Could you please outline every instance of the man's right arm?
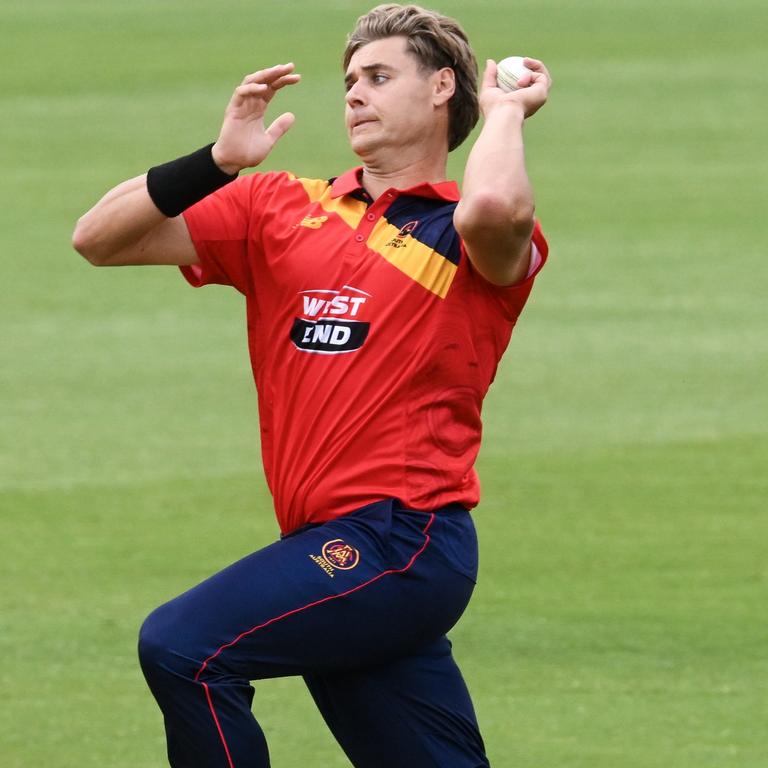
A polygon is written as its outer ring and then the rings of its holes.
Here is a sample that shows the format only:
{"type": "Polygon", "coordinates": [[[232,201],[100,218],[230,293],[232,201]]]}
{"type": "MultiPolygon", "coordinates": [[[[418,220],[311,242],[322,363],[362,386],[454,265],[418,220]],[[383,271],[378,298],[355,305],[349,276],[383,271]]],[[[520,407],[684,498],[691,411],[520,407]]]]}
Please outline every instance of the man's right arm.
{"type": "Polygon", "coordinates": [[[195,250],[183,216],[168,218],[158,210],[147,192],[146,173],[120,184],[111,190],[91,209],[78,220],[72,239],[74,248],[92,264],[98,266],[147,265],[190,265],[198,263],[195,250]]]}
{"type": "MultiPolygon", "coordinates": [[[[152,197],[148,191],[146,174],[128,180],[111,190],[90,210],[79,219],[72,240],[74,248],[95,266],[141,265],[194,265],[199,261],[183,215],[176,215],[187,206],[202,198],[208,191],[193,195],[200,185],[208,183],[190,176],[190,162],[179,165],[181,160],[168,164],[159,182],[157,174],[149,180],[154,183],[152,197]],[[187,199],[191,188],[194,200],[187,199]],[[183,203],[176,206],[180,193],[183,203]],[[172,177],[170,187],[168,167],[172,177]]],[[[233,176],[243,169],[259,165],[295,120],[291,112],[281,115],[265,128],[264,117],[267,106],[279,89],[299,82],[300,76],[293,72],[294,64],[275,66],[247,75],[235,91],[227,107],[219,136],[209,153],[207,149],[194,154],[193,170],[203,168],[203,176],[210,178],[211,172],[233,176]]]]}

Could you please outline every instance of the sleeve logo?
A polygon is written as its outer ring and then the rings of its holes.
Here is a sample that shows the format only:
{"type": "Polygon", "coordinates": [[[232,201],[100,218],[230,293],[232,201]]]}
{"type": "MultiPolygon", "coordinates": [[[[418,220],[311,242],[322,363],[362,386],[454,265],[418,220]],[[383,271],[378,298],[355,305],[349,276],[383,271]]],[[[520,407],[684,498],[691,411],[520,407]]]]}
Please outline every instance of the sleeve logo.
{"type": "Polygon", "coordinates": [[[324,216],[312,217],[308,215],[300,222],[300,226],[312,229],[318,229],[328,220],[329,216],[324,216]]]}
{"type": "Polygon", "coordinates": [[[361,319],[365,312],[365,305],[372,295],[346,285],[340,291],[320,289],[299,292],[300,316],[295,318],[290,333],[290,339],[297,348],[303,351],[319,354],[337,354],[355,351],[362,347],[369,333],[370,323],[361,319]]]}

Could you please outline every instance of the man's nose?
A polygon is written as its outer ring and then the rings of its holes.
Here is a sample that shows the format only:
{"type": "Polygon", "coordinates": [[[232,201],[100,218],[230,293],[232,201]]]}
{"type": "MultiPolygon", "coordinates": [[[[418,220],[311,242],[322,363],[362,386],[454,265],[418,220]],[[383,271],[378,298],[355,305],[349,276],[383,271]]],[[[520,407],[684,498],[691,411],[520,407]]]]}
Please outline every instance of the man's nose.
{"type": "Polygon", "coordinates": [[[346,102],[351,106],[359,105],[365,103],[365,95],[364,88],[361,87],[359,79],[349,87],[346,93],[346,102]]]}

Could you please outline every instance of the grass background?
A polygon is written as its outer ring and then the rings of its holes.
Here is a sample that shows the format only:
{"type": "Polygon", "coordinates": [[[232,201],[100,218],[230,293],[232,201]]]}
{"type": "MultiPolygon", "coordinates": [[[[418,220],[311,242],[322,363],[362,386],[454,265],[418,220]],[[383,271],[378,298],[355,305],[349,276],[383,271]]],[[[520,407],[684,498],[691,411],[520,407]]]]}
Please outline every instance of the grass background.
{"type": "MultiPolygon", "coordinates": [[[[452,637],[474,697],[492,764],[525,768],[766,768],[766,747],[768,419],[765,268],[768,116],[763,2],[600,0],[441,1],[435,6],[462,19],[480,58],[526,52],[546,60],[556,79],[550,103],[527,127],[528,161],[552,252],[486,403],[486,434],[479,465],[485,496],[476,516],[481,542],[481,577],[473,603],[452,637]]],[[[270,502],[259,468],[255,402],[246,355],[243,307],[235,291],[191,291],[172,268],[94,270],[69,248],[75,218],[116,182],[213,139],[231,89],[245,71],[292,59],[305,80],[280,100],[299,120],[265,165],[328,178],[355,163],[343,140],[340,56],[345,34],[368,3],[169,0],[0,0],[0,322],[0,658],[0,764],[5,768],[95,766],[145,768],[165,764],[161,721],[134,658],[136,632],[151,608],[276,535],[270,502]]],[[[254,708],[266,729],[276,768],[348,766],[297,680],[259,683],[254,708]]],[[[451,174],[460,178],[467,147],[452,155],[451,174]]]]}

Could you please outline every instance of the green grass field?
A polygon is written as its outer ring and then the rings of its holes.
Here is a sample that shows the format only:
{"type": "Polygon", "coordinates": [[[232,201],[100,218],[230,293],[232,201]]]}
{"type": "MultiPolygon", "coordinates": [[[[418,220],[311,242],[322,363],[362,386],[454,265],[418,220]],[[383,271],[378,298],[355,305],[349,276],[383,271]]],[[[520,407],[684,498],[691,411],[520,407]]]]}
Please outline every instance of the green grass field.
{"type": "MultiPolygon", "coordinates": [[[[481,576],[474,600],[452,637],[475,700],[491,761],[502,768],[767,768],[768,561],[768,359],[765,256],[767,184],[764,5],[756,0],[508,2],[442,0],[434,6],[463,20],[480,58],[526,52],[546,60],[556,79],[550,103],[527,127],[528,161],[551,254],[485,406],[486,434],[479,465],[485,496],[475,516],[481,540],[481,576]]],[[[347,31],[368,3],[169,0],[0,0],[0,235],[2,246],[0,468],[0,764],[5,768],[147,768],[165,765],[161,718],[141,676],[134,651],[138,626],[151,608],[275,536],[276,529],[259,463],[255,400],[246,353],[243,305],[233,290],[191,291],[173,268],[98,270],[87,265],[68,245],[75,218],[117,182],[214,139],[228,94],[246,71],[292,59],[305,80],[281,100],[299,120],[265,165],[328,178],[355,163],[343,139],[340,55],[347,31]]],[[[254,708],[267,733],[276,768],[348,767],[299,681],[287,679],[258,684],[254,708]]],[[[466,146],[451,161],[451,173],[460,178],[466,146]]]]}

